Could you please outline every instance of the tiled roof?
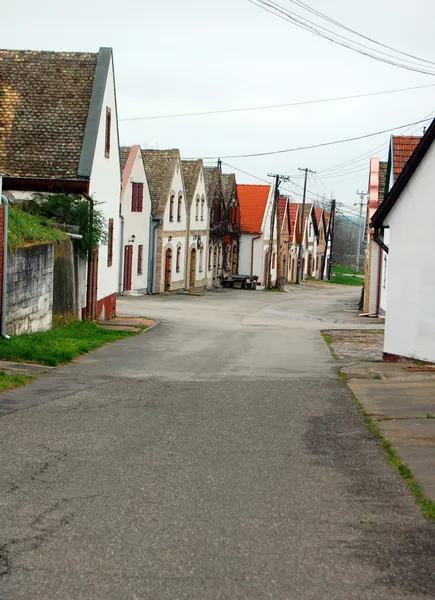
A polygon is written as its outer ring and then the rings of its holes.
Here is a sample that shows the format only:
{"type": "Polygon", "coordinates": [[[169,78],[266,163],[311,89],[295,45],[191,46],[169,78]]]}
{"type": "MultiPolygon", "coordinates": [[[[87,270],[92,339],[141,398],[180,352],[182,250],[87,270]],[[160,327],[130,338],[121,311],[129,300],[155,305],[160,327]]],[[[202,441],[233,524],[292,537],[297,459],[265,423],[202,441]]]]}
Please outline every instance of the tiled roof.
{"type": "Polygon", "coordinates": [[[221,174],[222,188],[224,199],[225,205],[228,207],[231,200],[233,196],[233,194],[236,189],[236,178],[234,173],[230,174],[221,174]]]}
{"type": "Polygon", "coordinates": [[[379,188],[378,193],[379,203],[383,201],[385,193],[386,182],[386,178],[387,172],[388,164],[389,163],[380,161],[379,164],[379,188]]]}
{"type": "Polygon", "coordinates": [[[419,143],[422,137],[410,136],[392,136],[393,156],[393,162],[394,180],[399,176],[408,160],[419,143]]]}
{"type": "Polygon", "coordinates": [[[238,197],[240,206],[241,222],[241,232],[259,234],[261,231],[265,210],[270,192],[270,185],[237,185],[238,197]]]}
{"type": "Polygon", "coordinates": [[[182,160],[182,166],[184,181],[186,197],[188,204],[190,205],[193,199],[198,180],[203,164],[202,160],[192,161],[182,160]]]}
{"type": "Polygon", "coordinates": [[[217,195],[222,195],[221,173],[218,167],[204,167],[204,179],[206,188],[207,200],[208,205],[212,206],[216,194],[217,195]]]}
{"type": "Polygon", "coordinates": [[[290,203],[290,242],[293,242],[295,232],[295,228],[298,210],[298,206],[300,206],[296,203],[290,203]]]}
{"type": "Polygon", "coordinates": [[[322,217],[323,209],[321,208],[315,208],[314,210],[318,226],[320,226],[322,217]]]}
{"type": "Polygon", "coordinates": [[[97,61],[97,53],[79,53],[0,50],[0,172],[10,177],[26,177],[78,179],[78,171],[97,61]]]}
{"type": "Polygon", "coordinates": [[[125,168],[127,160],[131,150],[130,146],[127,147],[123,146],[124,147],[120,147],[120,153],[121,171],[123,172],[125,168]]]}
{"type": "Polygon", "coordinates": [[[171,150],[142,150],[142,155],[150,193],[152,206],[152,214],[155,216],[161,215],[164,211],[167,203],[175,170],[176,165],[180,158],[180,154],[179,150],[173,149],[171,150]]]}

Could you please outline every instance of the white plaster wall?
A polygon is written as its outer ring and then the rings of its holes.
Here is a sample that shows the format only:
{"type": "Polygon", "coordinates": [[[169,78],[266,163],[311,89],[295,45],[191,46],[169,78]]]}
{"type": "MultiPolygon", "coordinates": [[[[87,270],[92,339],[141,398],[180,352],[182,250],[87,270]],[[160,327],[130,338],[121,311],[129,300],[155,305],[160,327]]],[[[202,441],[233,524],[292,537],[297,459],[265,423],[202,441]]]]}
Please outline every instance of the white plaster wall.
{"type": "MultiPolygon", "coordinates": [[[[272,185],[270,188],[268,199],[267,201],[261,229],[263,233],[265,242],[270,239],[270,231],[272,210],[274,197],[274,188],[272,185]]],[[[276,218],[274,221],[274,229],[273,238],[276,239],[277,229],[276,224],[276,218]]]]}
{"type": "Polygon", "coordinates": [[[187,278],[189,284],[190,274],[190,250],[193,246],[197,249],[196,258],[196,281],[200,282],[212,275],[208,271],[208,258],[209,240],[208,236],[209,228],[209,220],[210,216],[207,204],[204,179],[203,174],[203,170],[201,169],[196,186],[193,200],[190,209],[190,231],[196,232],[189,235],[189,254],[187,278]],[[201,243],[203,247],[202,256],[202,261],[200,251],[197,247],[197,241],[193,239],[194,235],[200,235],[201,243]],[[198,220],[196,220],[196,197],[199,201],[198,220]]]}
{"type": "Polygon", "coordinates": [[[370,241],[371,247],[371,260],[370,273],[369,296],[369,313],[375,314],[378,309],[377,303],[378,299],[377,297],[379,276],[379,257],[380,253],[384,254],[378,244],[373,240],[370,241]]]}
{"type": "Polygon", "coordinates": [[[163,257],[162,280],[162,285],[164,285],[164,279],[165,275],[164,271],[165,267],[165,256],[166,250],[169,245],[172,247],[172,265],[171,282],[174,283],[184,281],[186,253],[186,240],[185,236],[172,236],[171,242],[169,240],[169,236],[165,234],[163,240],[163,257]],[[176,257],[178,244],[181,244],[180,267],[180,271],[176,272],[176,257]]]}
{"type": "Polygon", "coordinates": [[[253,272],[253,276],[258,276],[262,284],[263,282],[263,258],[264,238],[262,234],[259,238],[254,241],[254,251],[253,272]]]}
{"type": "MultiPolygon", "coordinates": [[[[382,250],[381,249],[382,254],[381,265],[381,278],[380,295],[380,299],[379,306],[381,314],[385,314],[387,310],[387,293],[389,274],[389,255],[382,250]]],[[[386,245],[389,247],[390,239],[390,233],[388,229],[385,229],[383,238],[386,245]]]]}
{"type": "Polygon", "coordinates": [[[435,361],[435,239],[432,222],[426,215],[433,215],[433,197],[435,186],[435,146],[433,144],[385,221],[385,225],[389,225],[388,306],[386,320],[384,352],[431,362],[435,361]],[[418,226],[410,241],[409,236],[412,215],[419,215],[418,226]]]}
{"type": "Polygon", "coordinates": [[[239,270],[240,274],[245,275],[251,275],[251,267],[252,245],[252,239],[257,236],[251,234],[242,234],[240,238],[239,257],[239,270]]]}
{"type": "Polygon", "coordinates": [[[132,168],[128,184],[123,194],[121,204],[121,213],[124,218],[124,236],[123,247],[121,250],[119,243],[116,252],[122,251],[120,263],[121,277],[121,286],[123,281],[124,248],[128,243],[132,235],[136,236],[133,245],[133,257],[132,280],[132,291],[139,291],[146,294],[148,275],[149,239],[151,204],[150,195],[142,158],[140,151],[138,149],[134,164],[132,168]],[[132,204],[132,183],[144,183],[143,194],[143,212],[132,212],[131,208],[132,204]],[[142,275],[138,275],[138,249],[139,245],[143,245],[142,275]]]}
{"type": "Polygon", "coordinates": [[[187,219],[185,195],[182,175],[180,161],[178,161],[174,174],[171,186],[171,191],[166,206],[164,216],[164,231],[177,231],[186,230],[187,223],[187,219]],[[170,221],[170,196],[175,195],[173,214],[173,222],[170,221]],[[181,220],[177,221],[178,209],[178,199],[181,193],[183,199],[181,207],[181,220]]]}
{"type": "Polygon", "coordinates": [[[117,118],[115,99],[115,92],[113,72],[113,62],[111,61],[109,68],[100,121],[90,183],[90,194],[94,200],[103,203],[97,207],[102,211],[107,222],[112,217],[114,221],[113,250],[113,261],[111,267],[107,267],[108,245],[100,245],[98,271],[98,292],[97,299],[99,300],[118,291],[119,257],[119,247],[120,243],[119,234],[120,229],[119,210],[121,180],[117,118]],[[110,158],[105,158],[105,139],[106,107],[111,108],[111,141],[110,158]]]}

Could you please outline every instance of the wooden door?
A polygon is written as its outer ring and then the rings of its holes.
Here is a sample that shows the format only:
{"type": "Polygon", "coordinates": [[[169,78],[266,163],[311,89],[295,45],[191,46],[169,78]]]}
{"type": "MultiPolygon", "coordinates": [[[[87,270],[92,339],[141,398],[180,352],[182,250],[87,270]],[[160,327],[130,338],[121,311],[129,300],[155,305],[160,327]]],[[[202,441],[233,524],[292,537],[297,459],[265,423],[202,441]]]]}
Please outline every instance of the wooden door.
{"type": "Polygon", "coordinates": [[[264,271],[263,276],[264,274],[263,286],[267,288],[269,276],[269,251],[268,249],[265,253],[264,258],[264,271]]]}
{"type": "Polygon", "coordinates": [[[126,245],[124,249],[124,267],[123,288],[124,292],[131,291],[132,287],[132,276],[133,254],[133,245],[126,245]]]}
{"type": "Polygon", "coordinates": [[[191,251],[190,266],[190,286],[191,288],[195,288],[196,284],[196,250],[194,247],[191,251]]]}
{"type": "Polygon", "coordinates": [[[172,266],[172,252],[171,248],[166,249],[165,262],[165,281],[164,290],[169,292],[171,284],[172,266]]]}

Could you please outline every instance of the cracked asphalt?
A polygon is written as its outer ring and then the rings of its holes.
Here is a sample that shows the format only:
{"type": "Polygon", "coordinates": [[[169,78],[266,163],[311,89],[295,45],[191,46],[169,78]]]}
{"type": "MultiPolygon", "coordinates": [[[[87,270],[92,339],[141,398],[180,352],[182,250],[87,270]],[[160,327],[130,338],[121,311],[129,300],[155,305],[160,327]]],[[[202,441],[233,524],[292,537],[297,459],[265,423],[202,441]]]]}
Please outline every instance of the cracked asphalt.
{"type": "Polygon", "coordinates": [[[435,599],[435,526],[422,517],[401,478],[388,466],[385,455],[364,428],[348,390],[337,378],[337,366],[319,333],[320,329],[363,327],[355,311],[360,291],[353,288],[301,286],[283,294],[226,290],[199,297],[175,296],[126,298],[119,301],[118,313],[159,318],[161,324],[151,331],[94,352],[68,366],[50,371],[32,386],[0,396],[0,490],[0,599],[5,600],[254,600],[435,599]]]}

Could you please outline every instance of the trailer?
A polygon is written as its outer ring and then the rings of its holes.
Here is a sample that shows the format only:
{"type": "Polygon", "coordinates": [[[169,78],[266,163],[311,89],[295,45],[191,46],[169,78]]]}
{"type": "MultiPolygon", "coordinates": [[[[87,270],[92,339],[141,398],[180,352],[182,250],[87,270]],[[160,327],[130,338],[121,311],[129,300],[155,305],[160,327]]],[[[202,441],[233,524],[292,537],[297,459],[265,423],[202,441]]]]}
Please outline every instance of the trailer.
{"type": "Polygon", "coordinates": [[[221,283],[224,288],[233,288],[249,290],[256,290],[257,282],[259,278],[258,276],[242,275],[236,275],[232,274],[223,277],[221,283]]]}

